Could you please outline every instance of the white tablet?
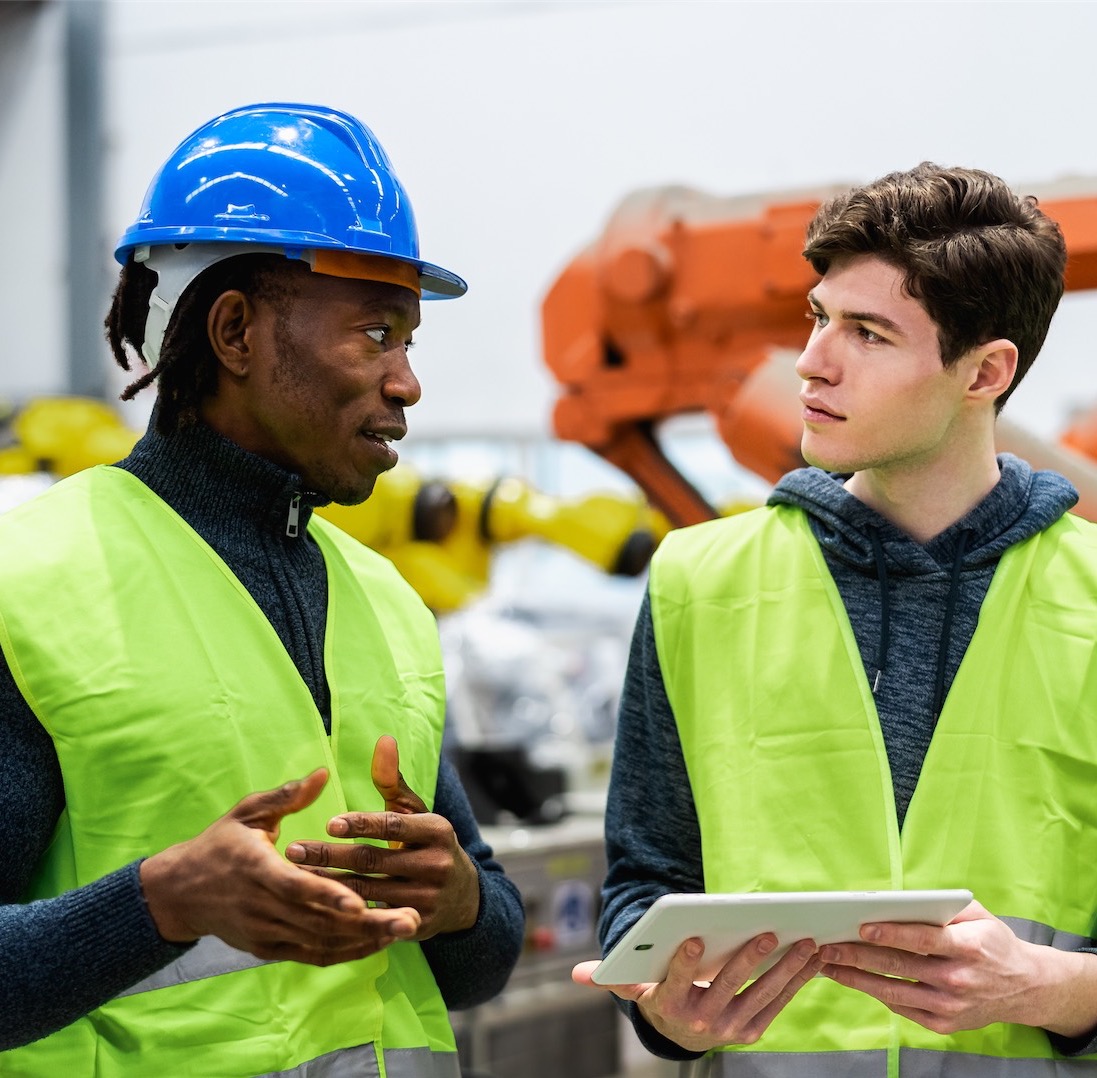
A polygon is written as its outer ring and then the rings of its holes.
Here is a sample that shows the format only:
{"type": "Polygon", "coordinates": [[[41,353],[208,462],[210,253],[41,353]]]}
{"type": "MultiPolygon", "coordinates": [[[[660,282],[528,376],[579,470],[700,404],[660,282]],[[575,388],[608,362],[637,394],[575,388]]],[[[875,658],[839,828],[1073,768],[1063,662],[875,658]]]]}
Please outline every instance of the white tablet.
{"type": "Polygon", "coordinates": [[[809,937],[819,944],[858,940],[860,925],[872,922],[903,922],[945,925],[973,899],[970,890],[945,890],[796,892],[736,894],[672,894],[661,896],[629,930],[594,971],[592,979],[602,985],[659,982],[665,978],[671,957],[686,938],[699,937],[704,941],[705,951],[698,980],[710,980],[740,946],[763,932],[775,932],[779,945],[756,971],[755,977],[777,961],[790,945],[809,937]]]}

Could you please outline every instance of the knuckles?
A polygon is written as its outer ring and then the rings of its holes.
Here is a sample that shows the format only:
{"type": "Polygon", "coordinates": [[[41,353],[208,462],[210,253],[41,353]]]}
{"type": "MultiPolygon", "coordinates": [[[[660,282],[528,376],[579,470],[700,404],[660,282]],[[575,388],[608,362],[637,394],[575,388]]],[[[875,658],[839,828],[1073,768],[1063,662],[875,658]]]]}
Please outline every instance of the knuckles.
{"type": "Polygon", "coordinates": [[[381,872],[380,864],[382,857],[382,851],[378,847],[368,844],[360,844],[349,848],[349,856],[352,863],[349,867],[361,874],[381,872]]]}
{"type": "Polygon", "coordinates": [[[392,842],[404,841],[407,837],[407,823],[409,815],[392,811],[388,811],[380,815],[379,838],[392,842]]]}

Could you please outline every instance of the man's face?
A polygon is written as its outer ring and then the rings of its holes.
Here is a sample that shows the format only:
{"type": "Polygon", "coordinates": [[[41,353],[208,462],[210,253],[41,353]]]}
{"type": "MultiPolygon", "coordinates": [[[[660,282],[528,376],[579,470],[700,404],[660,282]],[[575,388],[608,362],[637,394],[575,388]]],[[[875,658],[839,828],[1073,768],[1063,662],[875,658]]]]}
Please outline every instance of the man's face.
{"type": "Polygon", "coordinates": [[[801,393],[804,428],[801,447],[805,460],[827,470],[844,474],[874,469],[895,473],[930,469],[955,449],[960,432],[957,420],[972,371],[962,360],[946,371],[941,362],[937,327],[921,303],[902,291],[902,273],[876,256],[866,255],[836,261],[808,296],[814,328],[795,369],[804,381],[801,393]]]}
{"type": "Polygon", "coordinates": [[[397,455],[390,442],[406,434],[405,409],[419,400],[421,389],[408,361],[408,348],[420,318],[419,299],[413,291],[396,285],[298,272],[289,279],[288,294],[275,301],[256,299],[248,339],[251,363],[230,436],[244,447],[301,475],[305,489],[317,491],[342,504],[357,504],[370,496],[378,475],[396,465],[397,455]]]}

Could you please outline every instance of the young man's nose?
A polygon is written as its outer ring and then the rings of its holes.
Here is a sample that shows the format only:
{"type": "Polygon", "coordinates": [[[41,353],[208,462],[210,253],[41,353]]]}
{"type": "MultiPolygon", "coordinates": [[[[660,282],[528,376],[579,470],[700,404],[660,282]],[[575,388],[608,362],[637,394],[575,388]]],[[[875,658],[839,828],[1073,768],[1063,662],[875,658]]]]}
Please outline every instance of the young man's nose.
{"type": "Polygon", "coordinates": [[[805,381],[815,378],[832,381],[835,369],[832,340],[826,328],[815,328],[795,366],[798,375],[805,381]]]}

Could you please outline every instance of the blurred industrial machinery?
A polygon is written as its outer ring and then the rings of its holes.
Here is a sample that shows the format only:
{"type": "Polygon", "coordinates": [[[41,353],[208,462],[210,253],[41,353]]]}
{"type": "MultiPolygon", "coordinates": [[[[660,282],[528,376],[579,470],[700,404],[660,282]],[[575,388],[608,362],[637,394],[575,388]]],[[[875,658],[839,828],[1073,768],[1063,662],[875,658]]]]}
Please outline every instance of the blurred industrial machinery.
{"type": "MultiPolygon", "coordinates": [[[[517,477],[505,476],[479,483],[458,479],[423,478],[410,466],[401,465],[379,477],[373,497],[358,506],[327,505],[318,511],[357,539],[390,558],[436,614],[457,611],[484,593],[488,586],[492,553],[499,547],[533,537],[568,550],[605,573],[634,577],[644,570],[655,546],[670,526],[663,515],[652,509],[640,494],[595,493],[572,499],[550,496],[517,477]]],[[[77,397],[35,398],[19,409],[0,410],[0,477],[41,474],[57,480],[91,465],[116,462],[127,455],[140,434],[126,425],[117,409],[101,400],[77,397]]]]}
{"type": "MultiPolygon", "coordinates": [[[[822,200],[845,187],[750,197],[722,198],[678,186],[640,190],[627,196],[610,217],[603,232],[560,273],[542,302],[543,357],[561,387],[552,420],[558,437],[583,444],[628,474],[676,527],[712,518],[718,512],[667,457],[658,439],[660,423],[689,412],[707,412],[736,462],[770,482],[803,463],[799,453],[801,426],[793,358],[807,338],[805,294],[815,282],[815,273],[800,254],[807,225],[822,200]]],[[[1081,492],[1077,513],[1097,520],[1097,406],[1067,431],[1058,445],[1033,437],[1005,418],[999,420],[999,447],[1068,476],[1081,492]]],[[[1041,207],[1062,226],[1068,249],[1067,290],[1097,289],[1097,181],[1071,181],[1041,195],[1041,207]]]]}
{"type": "Polygon", "coordinates": [[[571,499],[550,496],[517,477],[502,477],[479,483],[454,478],[422,480],[411,468],[399,466],[379,479],[372,498],[356,506],[329,505],[318,511],[350,534],[390,558],[433,610],[441,614],[459,609],[483,593],[488,584],[492,554],[498,547],[526,539],[538,539],[570,551],[605,573],[634,577],[644,570],[655,546],[670,527],[663,515],[652,509],[641,495],[598,493],[571,499]]]}

